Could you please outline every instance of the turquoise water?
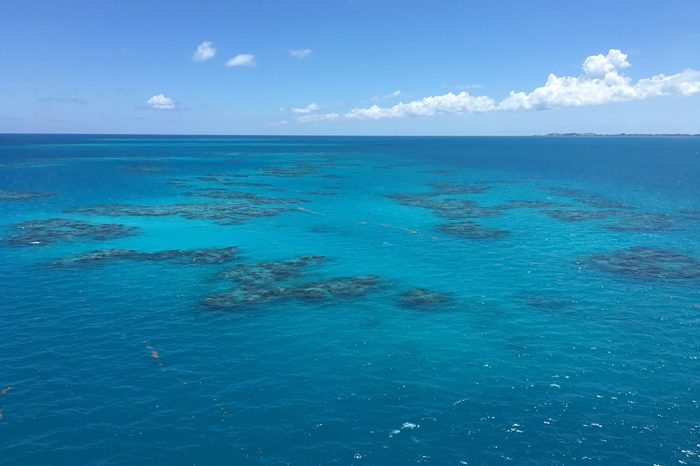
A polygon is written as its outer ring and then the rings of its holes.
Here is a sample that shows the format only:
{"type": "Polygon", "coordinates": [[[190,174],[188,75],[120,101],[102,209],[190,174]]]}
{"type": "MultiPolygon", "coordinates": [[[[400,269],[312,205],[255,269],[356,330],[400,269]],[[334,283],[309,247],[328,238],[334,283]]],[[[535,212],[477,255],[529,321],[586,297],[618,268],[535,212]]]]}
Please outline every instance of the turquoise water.
{"type": "Polygon", "coordinates": [[[0,269],[3,297],[0,304],[0,464],[413,464],[700,464],[700,138],[624,137],[433,138],[65,136],[0,135],[0,269]]]}

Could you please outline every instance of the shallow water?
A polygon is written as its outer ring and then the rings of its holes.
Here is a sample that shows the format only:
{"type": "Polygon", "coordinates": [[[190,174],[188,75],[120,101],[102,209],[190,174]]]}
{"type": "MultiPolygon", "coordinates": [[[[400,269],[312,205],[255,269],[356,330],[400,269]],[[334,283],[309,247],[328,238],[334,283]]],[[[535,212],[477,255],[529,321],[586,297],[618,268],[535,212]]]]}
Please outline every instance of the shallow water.
{"type": "Polygon", "coordinates": [[[700,457],[700,138],[622,137],[436,138],[61,136],[0,135],[0,269],[3,299],[0,303],[0,464],[533,464],[698,464],[700,457]],[[312,255],[326,258],[303,264],[279,261],[312,255]],[[234,258],[210,249],[232,247],[238,247],[234,258]]]}

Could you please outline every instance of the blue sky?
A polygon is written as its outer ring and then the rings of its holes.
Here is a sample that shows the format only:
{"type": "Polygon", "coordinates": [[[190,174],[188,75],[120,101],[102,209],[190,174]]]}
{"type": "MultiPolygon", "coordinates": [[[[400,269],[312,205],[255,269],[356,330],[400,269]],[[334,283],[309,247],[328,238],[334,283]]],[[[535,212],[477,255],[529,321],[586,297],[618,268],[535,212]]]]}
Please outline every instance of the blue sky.
{"type": "Polygon", "coordinates": [[[25,1],[4,2],[0,16],[0,132],[53,132],[235,134],[515,134],[537,134],[551,132],[700,132],[700,2],[696,0],[555,2],[551,1],[382,1],[378,0],[167,2],[147,1],[25,1]]]}

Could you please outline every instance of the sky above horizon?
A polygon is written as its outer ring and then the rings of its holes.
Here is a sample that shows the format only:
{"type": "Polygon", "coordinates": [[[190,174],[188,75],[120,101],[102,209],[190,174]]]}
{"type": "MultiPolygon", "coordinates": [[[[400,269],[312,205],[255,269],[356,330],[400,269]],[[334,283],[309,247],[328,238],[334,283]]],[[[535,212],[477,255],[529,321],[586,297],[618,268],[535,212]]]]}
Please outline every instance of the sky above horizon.
{"type": "Polygon", "coordinates": [[[700,133],[700,0],[559,2],[551,1],[382,1],[378,0],[169,2],[61,0],[5,2],[0,15],[0,132],[191,134],[523,135],[555,132],[700,133]]]}

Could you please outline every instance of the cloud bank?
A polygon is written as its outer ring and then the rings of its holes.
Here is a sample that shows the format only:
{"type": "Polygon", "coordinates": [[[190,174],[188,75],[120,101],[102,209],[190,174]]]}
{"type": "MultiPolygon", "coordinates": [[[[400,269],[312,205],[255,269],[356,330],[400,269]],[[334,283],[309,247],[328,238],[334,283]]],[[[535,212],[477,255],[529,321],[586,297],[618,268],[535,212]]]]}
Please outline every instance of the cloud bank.
{"type": "Polygon", "coordinates": [[[202,62],[214,58],[216,50],[213,45],[210,41],[203,41],[197,48],[192,57],[193,61],[198,62],[202,62]]]}
{"type": "Polygon", "coordinates": [[[583,74],[575,77],[567,76],[559,77],[553,73],[549,75],[544,85],[529,92],[519,91],[511,91],[508,97],[498,102],[486,95],[475,96],[466,91],[426,97],[406,103],[401,102],[393,106],[383,107],[377,105],[361,108],[355,108],[343,114],[333,113],[313,115],[304,115],[297,118],[302,121],[339,120],[372,120],[418,116],[430,116],[442,114],[456,114],[498,111],[539,110],[585,106],[644,99],[660,96],[689,96],[700,92],[700,71],[690,69],[671,75],[660,74],[634,81],[621,72],[631,66],[627,59],[627,55],[616,49],[610,49],[606,55],[600,54],[587,57],[582,65],[583,74]]]}
{"type": "Polygon", "coordinates": [[[251,54],[243,53],[244,54],[239,54],[228,60],[225,65],[227,67],[243,67],[241,66],[249,67],[256,65],[255,56],[251,54]]]}
{"type": "Polygon", "coordinates": [[[167,97],[163,94],[159,94],[153,96],[146,101],[148,105],[155,109],[163,109],[170,110],[175,108],[176,104],[175,100],[171,98],[167,97]]]}

